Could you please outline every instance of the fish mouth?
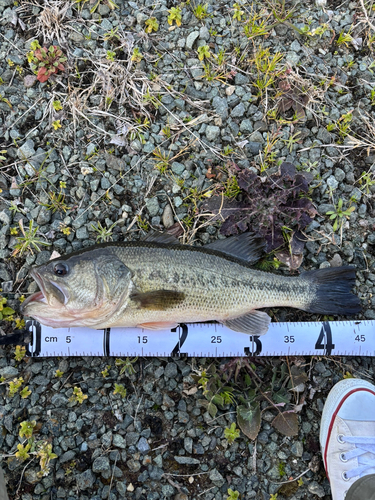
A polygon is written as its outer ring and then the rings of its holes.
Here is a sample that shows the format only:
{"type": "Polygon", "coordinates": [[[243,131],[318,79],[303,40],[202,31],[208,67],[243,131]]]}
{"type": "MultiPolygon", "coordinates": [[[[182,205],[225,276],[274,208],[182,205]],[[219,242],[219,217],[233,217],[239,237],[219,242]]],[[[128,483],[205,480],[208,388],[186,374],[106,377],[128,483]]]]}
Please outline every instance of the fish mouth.
{"type": "Polygon", "coordinates": [[[32,303],[38,303],[43,304],[50,305],[50,302],[47,297],[54,298],[63,305],[66,305],[68,298],[68,294],[61,286],[54,282],[48,282],[48,293],[47,291],[47,287],[43,280],[41,276],[35,269],[30,272],[31,277],[35,280],[40,289],[29,297],[24,301],[21,308],[21,312],[24,313],[28,305],[32,303]]]}
{"type": "Polygon", "coordinates": [[[30,274],[32,278],[36,281],[38,286],[41,289],[30,296],[22,303],[21,308],[21,313],[24,314],[25,310],[26,309],[28,304],[32,302],[37,302],[41,303],[48,304],[48,301],[46,297],[46,293],[42,278],[40,276],[35,270],[31,270],[30,274]]]}

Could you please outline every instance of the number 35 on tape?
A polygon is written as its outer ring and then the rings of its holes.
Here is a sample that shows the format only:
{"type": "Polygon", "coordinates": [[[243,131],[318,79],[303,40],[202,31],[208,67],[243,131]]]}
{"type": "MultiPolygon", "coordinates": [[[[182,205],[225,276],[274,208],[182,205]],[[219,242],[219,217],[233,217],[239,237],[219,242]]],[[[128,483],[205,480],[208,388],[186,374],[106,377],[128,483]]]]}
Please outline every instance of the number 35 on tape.
{"type": "Polygon", "coordinates": [[[34,357],[57,356],[157,356],[161,357],[174,356],[204,357],[314,355],[354,355],[375,356],[375,321],[300,322],[290,323],[271,323],[269,330],[265,336],[251,336],[233,331],[220,324],[212,323],[197,323],[180,326],[171,330],[151,331],[135,328],[116,328],[101,330],[94,330],[86,328],[68,328],[54,329],[42,326],[37,321],[28,321],[26,326],[32,334],[32,342],[28,345],[27,354],[34,357]]]}

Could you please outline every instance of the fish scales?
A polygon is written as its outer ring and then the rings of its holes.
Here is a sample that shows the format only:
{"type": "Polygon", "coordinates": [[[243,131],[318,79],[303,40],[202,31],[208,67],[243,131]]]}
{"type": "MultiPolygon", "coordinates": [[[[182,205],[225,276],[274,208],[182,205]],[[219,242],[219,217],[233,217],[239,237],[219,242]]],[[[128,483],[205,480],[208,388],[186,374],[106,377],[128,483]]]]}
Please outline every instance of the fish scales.
{"type": "MultiPolygon", "coordinates": [[[[180,314],[180,323],[197,320],[222,319],[244,314],[251,309],[284,305],[306,306],[312,291],[307,283],[298,282],[298,278],[286,277],[256,270],[244,263],[232,258],[209,251],[197,251],[188,247],[174,247],[162,248],[152,244],[138,246],[122,246],[113,248],[115,255],[134,272],[132,280],[136,288],[143,292],[154,290],[171,289],[185,293],[185,300],[165,312],[174,315],[177,309],[180,314]]],[[[141,311],[135,303],[130,312],[123,308],[123,315],[132,315],[142,324],[145,317],[149,320],[158,317],[157,311],[141,311]]]]}

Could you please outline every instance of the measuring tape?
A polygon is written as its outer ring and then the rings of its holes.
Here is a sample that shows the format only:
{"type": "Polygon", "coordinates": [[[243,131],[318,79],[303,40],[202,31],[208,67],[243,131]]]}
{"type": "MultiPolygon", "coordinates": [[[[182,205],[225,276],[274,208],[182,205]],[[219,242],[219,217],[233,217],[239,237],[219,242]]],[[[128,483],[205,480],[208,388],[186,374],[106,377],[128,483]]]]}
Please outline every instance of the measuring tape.
{"type": "Polygon", "coordinates": [[[86,328],[54,328],[44,326],[34,320],[26,322],[26,328],[32,335],[32,340],[27,346],[27,355],[34,357],[69,356],[111,356],[122,357],[126,356],[189,357],[231,357],[264,356],[318,355],[375,356],[375,320],[359,321],[271,323],[267,334],[261,337],[235,332],[220,324],[214,323],[204,323],[182,324],[175,329],[153,331],[136,328],[112,328],[97,330],[86,328]]]}

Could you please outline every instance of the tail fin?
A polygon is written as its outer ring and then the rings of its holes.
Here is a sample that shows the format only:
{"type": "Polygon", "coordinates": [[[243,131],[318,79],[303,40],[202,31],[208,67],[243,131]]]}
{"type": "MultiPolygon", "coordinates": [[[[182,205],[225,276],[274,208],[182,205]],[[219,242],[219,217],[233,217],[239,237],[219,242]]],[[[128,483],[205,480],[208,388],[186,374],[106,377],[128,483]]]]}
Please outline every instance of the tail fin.
{"type": "Polygon", "coordinates": [[[309,280],[316,291],[314,296],[310,303],[305,310],[309,312],[323,314],[334,314],[351,315],[361,312],[361,306],[359,298],[350,291],[355,284],[355,268],[347,266],[342,267],[328,268],[304,272],[301,276],[304,280],[309,280]]]}

